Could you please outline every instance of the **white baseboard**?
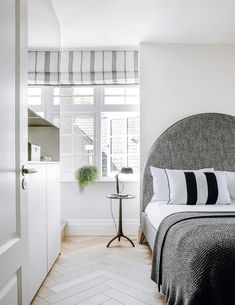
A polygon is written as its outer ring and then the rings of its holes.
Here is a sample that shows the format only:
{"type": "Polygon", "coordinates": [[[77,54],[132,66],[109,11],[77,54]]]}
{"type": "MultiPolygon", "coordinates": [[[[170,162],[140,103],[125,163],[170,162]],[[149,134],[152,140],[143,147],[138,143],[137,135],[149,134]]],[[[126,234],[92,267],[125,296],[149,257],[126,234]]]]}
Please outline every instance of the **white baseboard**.
{"type": "MultiPolygon", "coordinates": [[[[72,236],[93,235],[112,235],[116,233],[114,225],[112,219],[69,219],[71,220],[67,220],[67,224],[65,230],[65,236],[72,236]]],[[[139,219],[124,219],[123,222],[123,232],[127,235],[137,235],[138,233],[139,223],[139,219]]]]}

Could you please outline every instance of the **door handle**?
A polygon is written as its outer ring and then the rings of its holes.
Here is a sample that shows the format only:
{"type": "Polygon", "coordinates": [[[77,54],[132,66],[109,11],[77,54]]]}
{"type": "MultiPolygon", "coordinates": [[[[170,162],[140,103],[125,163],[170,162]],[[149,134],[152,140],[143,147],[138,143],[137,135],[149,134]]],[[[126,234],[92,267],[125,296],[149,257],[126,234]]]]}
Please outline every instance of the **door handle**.
{"type": "Polygon", "coordinates": [[[33,168],[25,168],[23,165],[22,167],[22,175],[24,176],[28,174],[32,174],[37,173],[37,170],[33,168]]]}

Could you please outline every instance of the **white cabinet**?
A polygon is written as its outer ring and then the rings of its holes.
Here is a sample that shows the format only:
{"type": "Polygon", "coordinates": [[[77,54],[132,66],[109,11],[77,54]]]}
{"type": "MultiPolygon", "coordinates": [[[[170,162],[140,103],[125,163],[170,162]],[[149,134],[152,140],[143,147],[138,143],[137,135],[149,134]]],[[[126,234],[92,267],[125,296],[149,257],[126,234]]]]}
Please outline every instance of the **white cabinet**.
{"type": "Polygon", "coordinates": [[[29,216],[29,251],[30,297],[32,299],[36,293],[46,276],[59,254],[60,252],[60,165],[57,163],[30,162],[29,167],[37,169],[37,173],[28,176],[28,194],[29,216]]]}
{"type": "Polygon", "coordinates": [[[46,167],[44,164],[40,165],[30,164],[30,167],[36,168],[37,173],[28,176],[28,195],[29,217],[29,249],[30,287],[30,295],[31,299],[37,291],[41,283],[45,277],[47,273],[47,219],[46,215],[47,211],[46,202],[46,167]]]}
{"type": "Polygon", "coordinates": [[[50,164],[47,168],[47,229],[48,255],[48,259],[47,263],[48,267],[48,270],[50,270],[55,261],[59,254],[60,250],[60,192],[60,169],[58,164],[50,164]]]}

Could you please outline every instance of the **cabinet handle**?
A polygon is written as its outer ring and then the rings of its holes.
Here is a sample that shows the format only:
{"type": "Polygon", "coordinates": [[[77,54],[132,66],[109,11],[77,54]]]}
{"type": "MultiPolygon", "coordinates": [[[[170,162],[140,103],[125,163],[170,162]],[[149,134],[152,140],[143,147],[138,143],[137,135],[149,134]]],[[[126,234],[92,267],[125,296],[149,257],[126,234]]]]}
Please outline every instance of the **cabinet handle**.
{"type": "Polygon", "coordinates": [[[25,168],[23,165],[22,168],[22,173],[23,177],[24,175],[37,173],[37,170],[33,168],[25,168]]]}

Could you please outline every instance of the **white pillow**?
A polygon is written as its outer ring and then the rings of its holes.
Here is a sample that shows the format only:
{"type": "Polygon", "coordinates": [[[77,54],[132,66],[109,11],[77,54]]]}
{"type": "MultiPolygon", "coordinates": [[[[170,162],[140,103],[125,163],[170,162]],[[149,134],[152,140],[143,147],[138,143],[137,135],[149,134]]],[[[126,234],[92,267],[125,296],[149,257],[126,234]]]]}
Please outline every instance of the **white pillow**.
{"type": "MultiPolygon", "coordinates": [[[[168,178],[166,173],[166,169],[150,166],[151,176],[152,174],[153,180],[153,190],[154,194],[151,201],[169,201],[170,199],[170,192],[168,178]]],[[[214,170],[213,168],[210,168],[206,169],[201,169],[197,171],[204,171],[213,172],[214,170]]],[[[187,171],[194,171],[192,170],[184,170],[187,171]]]]}
{"type": "Polygon", "coordinates": [[[184,204],[191,205],[230,204],[231,202],[227,184],[226,176],[224,172],[220,172],[216,171],[212,172],[193,171],[191,172],[182,171],[166,170],[169,181],[170,191],[170,197],[169,204],[184,204]]]}
{"type": "Polygon", "coordinates": [[[166,171],[165,169],[150,166],[150,170],[153,180],[153,190],[154,194],[151,201],[168,201],[169,199],[169,185],[167,176],[166,171]]]}
{"type": "Polygon", "coordinates": [[[225,171],[225,173],[227,181],[228,189],[230,196],[231,199],[235,200],[235,172],[233,172],[225,171]]]}

